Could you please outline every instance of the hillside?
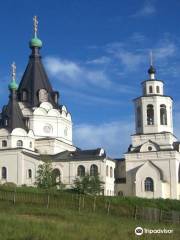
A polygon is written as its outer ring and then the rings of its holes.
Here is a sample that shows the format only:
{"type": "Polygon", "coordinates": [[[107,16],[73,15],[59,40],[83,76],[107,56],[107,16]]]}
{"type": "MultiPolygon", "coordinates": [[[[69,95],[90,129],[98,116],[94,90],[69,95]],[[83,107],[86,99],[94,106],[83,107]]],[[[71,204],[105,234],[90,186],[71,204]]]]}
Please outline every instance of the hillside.
{"type": "Polygon", "coordinates": [[[178,240],[180,235],[179,225],[161,224],[155,224],[144,221],[137,221],[126,218],[97,213],[86,213],[65,209],[47,209],[43,207],[37,207],[30,205],[18,204],[15,206],[8,202],[0,202],[0,240],[51,240],[49,239],[57,240],[61,239],[70,240],[89,240],[93,239],[98,240],[121,240],[137,239],[134,233],[135,227],[139,226],[153,229],[161,228],[174,229],[175,233],[170,235],[146,235],[140,238],[142,239],[161,239],[159,240],[171,239],[178,240]]]}
{"type": "Polygon", "coordinates": [[[79,196],[75,194],[63,192],[64,191],[48,193],[37,189],[29,188],[18,188],[14,190],[9,188],[0,188],[0,240],[48,240],[53,239],[89,240],[93,239],[98,240],[121,240],[138,239],[133,230],[138,226],[151,229],[174,229],[174,234],[144,234],[140,239],[179,239],[180,234],[179,223],[180,216],[178,211],[171,211],[180,209],[180,201],[166,200],[159,199],[157,200],[152,200],[136,198],[112,197],[101,197],[79,196]],[[171,223],[173,219],[174,224],[171,223]]]}

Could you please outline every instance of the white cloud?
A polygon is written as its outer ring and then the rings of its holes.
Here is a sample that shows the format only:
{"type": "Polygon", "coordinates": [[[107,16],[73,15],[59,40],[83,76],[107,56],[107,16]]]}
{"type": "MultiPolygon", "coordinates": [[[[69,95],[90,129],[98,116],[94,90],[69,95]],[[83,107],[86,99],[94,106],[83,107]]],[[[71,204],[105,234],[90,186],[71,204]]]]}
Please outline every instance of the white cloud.
{"type": "Polygon", "coordinates": [[[96,70],[88,69],[77,63],[72,61],[67,60],[63,60],[59,58],[55,57],[46,57],[45,59],[45,63],[48,71],[50,75],[56,78],[60,81],[67,85],[73,86],[75,85],[79,87],[90,85],[102,88],[106,88],[110,86],[111,85],[111,81],[109,80],[107,75],[105,71],[103,70],[96,70]]]}
{"type": "Polygon", "coordinates": [[[133,130],[133,121],[129,122],[125,122],[122,121],[118,122],[114,122],[104,123],[100,125],[84,124],[75,125],[74,130],[74,144],[83,149],[88,149],[100,147],[103,147],[106,151],[109,156],[118,158],[121,157],[124,152],[126,152],[128,147],[130,143],[130,134],[132,134],[133,130]]]}
{"type": "Polygon", "coordinates": [[[142,63],[144,62],[145,57],[144,55],[139,53],[135,53],[128,51],[123,50],[119,52],[116,56],[120,59],[122,63],[125,67],[127,69],[133,71],[137,69],[141,64],[142,63]]]}
{"type": "Polygon", "coordinates": [[[70,96],[70,98],[74,101],[72,102],[80,103],[82,105],[95,105],[96,103],[96,106],[100,104],[100,105],[104,105],[104,106],[108,105],[119,106],[125,103],[122,101],[118,99],[113,99],[109,97],[106,97],[94,95],[89,94],[78,91],[67,89],[63,89],[63,94],[67,95],[65,96],[70,96]]]}
{"type": "Polygon", "coordinates": [[[131,16],[132,17],[143,17],[153,15],[156,13],[156,9],[152,2],[153,1],[145,1],[145,2],[142,8],[137,11],[136,13],[131,16]]]}
{"type": "Polygon", "coordinates": [[[176,45],[172,42],[170,42],[166,43],[168,42],[164,43],[160,46],[156,48],[155,48],[154,52],[155,56],[155,58],[160,59],[160,60],[163,59],[174,56],[175,54],[177,49],[176,45]]]}
{"type": "Polygon", "coordinates": [[[107,64],[111,62],[111,59],[109,57],[104,56],[91,60],[89,60],[85,63],[90,64],[96,64],[100,65],[103,64],[107,64]]]}

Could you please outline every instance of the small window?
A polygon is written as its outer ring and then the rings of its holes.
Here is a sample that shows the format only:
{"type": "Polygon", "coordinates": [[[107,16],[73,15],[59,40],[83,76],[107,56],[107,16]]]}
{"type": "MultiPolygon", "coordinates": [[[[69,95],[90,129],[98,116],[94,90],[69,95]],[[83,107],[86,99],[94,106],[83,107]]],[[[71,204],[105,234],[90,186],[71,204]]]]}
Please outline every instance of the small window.
{"type": "Polygon", "coordinates": [[[32,170],[30,169],[28,169],[28,178],[31,179],[32,177],[32,170]]]}
{"type": "Polygon", "coordinates": [[[7,117],[6,119],[5,117],[4,122],[4,126],[8,126],[8,122],[9,122],[7,117]]]}
{"type": "Polygon", "coordinates": [[[106,168],[106,176],[108,177],[109,174],[108,173],[109,169],[107,165],[106,168]]]}
{"type": "Polygon", "coordinates": [[[145,191],[148,191],[153,192],[154,190],[154,183],[152,178],[148,177],[145,179],[144,186],[145,184],[145,191]]]}
{"type": "Polygon", "coordinates": [[[159,86],[156,86],[156,92],[159,93],[160,93],[160,89],[159,86]]]}
{"type": "Polygon", "coordinates": [[[30,148],[32,148],[32,142],[30,142],[29,145],[30,148]]]}
{"type": "Polygon", "coordinates": [[[110,175],[111,179],[113,176],[113,169],[114,168],[110,167],[110,175]]]}
{"type": "Polygon", "coordinates": [[[93,164],[92,166],[91,164],[90,171],[90,176],[97,176],[98,174],[98,169],[97,165],[93,164]]]}
{"type": "Polygon", "coordinates": [[[48,100],[48,92],[44,89],[40,89],[38,92],[39,102],[43,103],[41,102],[47,102],[48,100]]]}
{"type": "Polygon", "coordinates": [[[148,148],[148,151],[152,151],[152,147],[150,145],[148,148]]]}
{"type": "Polygon", "coordinates": [[[8,141],[4,140],[2,142],[2,147],[7,147],[7,142],[8,141]]]}
{"type": "Polygon", "coordinates": [[[149,86],[149,93],[153,93],[153,89],[152,86],[149,86]]]}
{"type": "Polygon", "coordinates": [[[7,179],[7,171],[6,167],[2,167],[2,179],[7,179]]]}
{"type": "Polygon", "coordinates": [[[81,166],[78,166],[77,171],[77,176],[83,177],[84,175],[85,177],[85,167],[83,165],[79,165],[81,166]]]}
{"type": "Polygon", "coordinates": [[[17,147],[22,147],[23,145],[23,141],[22,140],[18,140],[17,143],[17,147]]]}

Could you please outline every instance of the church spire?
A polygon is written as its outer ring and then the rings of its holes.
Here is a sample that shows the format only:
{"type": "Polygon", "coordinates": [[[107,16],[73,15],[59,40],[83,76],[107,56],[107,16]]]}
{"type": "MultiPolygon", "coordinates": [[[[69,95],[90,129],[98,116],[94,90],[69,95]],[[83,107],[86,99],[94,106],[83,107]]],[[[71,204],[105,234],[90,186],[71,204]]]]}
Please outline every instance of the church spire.
{"type": "Polygon", "coordinates": [[[32,52],[29,58],[29,61],[18,88],[18,95],[19,101],[21,101],[28,105],[30,107],[34,107],[38,106],[43,102],[50,102],[54,107],[58,107],[58,95],[57,93],[53,91],[51,84],[46,73],[45,69],[41,60],[40,52],[39,51],[42,46],[42,42],[38,37],[38,21],[37,16],[34,16],[33,21],[33,38],[30,40],[29,45],[32,50],[32,52]]]}
{"type": "Polygon", "coordinates": [[[155,80],[155,75],[156,71],[154,67],[153,66],[153,55],[151,50],[150,53],[150,69],[149,67],[148,72],[150,79],[151,80],[155,80]]]}
{"type": "Polygon", "coordinates": [[[17,90],[18,86],[16,82],[16,66],[14,62],[13,62],[11,66],[11,73],[12,79],[8,87],[9,87],[10,92],[8,105],[4,107],[2,113],[2,117],[0,125],[3,127],[7,129],[11,132],[13,129],[18,128],[22,128],[26,130],[26,129],[23,116],[17,100],[17,90]]]}

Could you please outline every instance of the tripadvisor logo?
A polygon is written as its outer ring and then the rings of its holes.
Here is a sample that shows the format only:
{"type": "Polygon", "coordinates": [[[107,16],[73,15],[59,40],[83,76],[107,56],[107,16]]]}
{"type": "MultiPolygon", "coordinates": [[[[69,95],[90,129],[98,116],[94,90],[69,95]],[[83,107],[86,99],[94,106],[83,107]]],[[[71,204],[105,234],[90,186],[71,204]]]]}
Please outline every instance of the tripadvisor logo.
{"type": "Polygon", "coordinates": [[[139,236],[143,234],[171,234],[173,233],[173,229],[164,229],[166,228],[162,229],[150,229],[144,228],[144,229],[141,227],[136,227],[135,229],[135,233],[138,237],[139,236]]]}
{"type": "Polygon", "coordinates": [[[143,228],[141,227],[136,227],[135,230],[135,234],[139,236],[143,234],[143,228]]]}

